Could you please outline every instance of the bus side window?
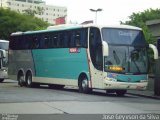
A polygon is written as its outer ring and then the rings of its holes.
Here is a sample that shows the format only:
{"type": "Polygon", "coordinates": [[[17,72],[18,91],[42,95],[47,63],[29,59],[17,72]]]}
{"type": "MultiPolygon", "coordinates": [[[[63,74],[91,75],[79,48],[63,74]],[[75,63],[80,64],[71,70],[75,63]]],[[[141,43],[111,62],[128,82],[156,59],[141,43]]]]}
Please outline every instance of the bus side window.
{"type": "Polygon", "coordinates": [[[23,49],[28,49],[29,45],[28,41],[27,40],[27,36],[23,36],[23,49]]]}
{"type": "Polygon", "coordinates": [[[54,44],[54,37],[53,33],[50,33],[49,36],[50,36],[49,41],[49,48],[54,48],[55,47],[54,44]]]}
{"type": "Polygon", "coordinates": [[[70,32],[70,35],[69,38],[70,36],[69,41],[69,47],[71,48],[75,47],[75,31],[74,30],[70,32]]]}
{"type": "Polygon", "coordinates": [[[9,47],[11,50],[15,50],[16,46],[16,36],[11,36],[10,41],[9,47]]]}
{"type": "Polygon", "coordinates": [[[52,34],[51,33],[49,34],[48,35],[49,38],[48,39],[48,48],[53,48],[54,47],[53,43],[52,34]]]}
{"type": "Polygon", "coordinates": [[[28,47],[25,49],[32,49],[33,43],[31,34],[30,36],[29,34],[26,38],[26,42],[28,43],[28,47]]]}
{"type": "Polygon", "coordinates": [[[77,30],[75,36],[75,46],[77,47],[81,47],[86,48],[87,46],[87,32],[88,32],[86,28],[82,28],[82,29],[77,30]]]}
{"type": "Polygon", "coordinates": [[[64,32],[60,31],[62,32],[59,32],[58,37],[58,47],[62,48],[63,46],[64,36],[64,32]]]}
{"type": "Polygon", "coordinates": [[[80,34],[81,38],[81,46],[85,48],[87,48],[87,43],[88,43],[87,39],[88,35],[87,37],[88,33],[88,29],[84,28],[86,29],[82,29],[81,32],[81,36],[80,34]]]}
{"type": "Polygon", "coordinates": [[[38,49],[40,46],[40,44],[37,36],[33,36],[35,37],[32,37],[33,41],[33,44],[32,49],[38,49]]]}
{"type": "Polygon", "coordinates": [[[39,47],[37,48],[41,49],[45,48],[45,34],[38,34],[37,37],[39,45],[39,47]]]}
{"type": "Polygon", "coordinates": [[[16,50],[24,49],[24,45],[23,36],[14,36],[12,40],[12,41],[11,45],[12,43],[12,47],[15,51],[16,50]]]}
{"type": "MultiPolygon", "coordinates": [[[[67,37],[68,47],[72,48],[73,47],[82,47],[86,48],[87,46],[87,35],[88,29],[80,29],[76,30],[66,31],[67,33],[67,37]]],[[[65,40],[67,39],[65,38],[64,38],[65,40]]]]}
{"type": "Polygon", "coordinates": [[[18,50],[22,49],[22,45],[23,47],[22,43],[23,45],[22,41],[23,42],[22,36],[17,36],[16,39],[16,44],[15,49],[18,50]]]}
{"type": "Polygon", "coordinates": [[[74,47],[72,45],[72,31],[67,31],[67,36],[68,48],[74,47]]]}
{"type": "Polygon", "coordinates": [[[81,31],[79,30],[77,30],[75,34],[75,39],[74,37],[75,42],[75,46],[78,47],[82,46],[81,45],[81,31]]]}
{"type": "Polygon", "coordinates": [[[69,47],[68,40],[69,42],[68,36],[69,38],[68,31],[64,31],[64,35],[63,46],[64,48],[68,48],[69,47]]]}
{"type": "Polygon", "coordinates": [[[18,38],[17,45],[17,49],[19,50],[23,49],[24,44],[23,43],[23,36],[19,36],[18,38]]]}
{"type": "Polygon", "coordinates": [[[50,40],[49,36],[45,36],[44,39],[44,44],[43,48],[49,48],[49,38],[50,40]]]}
{"type": "Polygon", "coordinates": [[[59,34],[55,33],[53,35],[53,40],[54,48],[57,48],[58,46],[58,35],[59,34]]]}

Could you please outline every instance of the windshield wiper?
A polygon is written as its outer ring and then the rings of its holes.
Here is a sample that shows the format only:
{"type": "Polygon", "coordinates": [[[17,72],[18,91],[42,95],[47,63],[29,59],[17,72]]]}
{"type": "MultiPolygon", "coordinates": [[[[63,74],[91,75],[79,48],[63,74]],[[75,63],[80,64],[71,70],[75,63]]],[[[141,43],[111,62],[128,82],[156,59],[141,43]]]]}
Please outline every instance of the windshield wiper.
{"type": "Polygon", "coordinates": [[[120,60],[115,50],[114,49],[113,54],[114,58],[117,64],[120,64],[120,60]]]}
{"type": "Polygon", "coordinates": [[[133,64],[134,63],[136,68],[138,71],[139,74],[141,72],[140,69],[137,64],[135,60],[136,59],[140,58],[139,57],[138,50],[133,50],[131,53],[131,63],[133,60],[133,64]]]}

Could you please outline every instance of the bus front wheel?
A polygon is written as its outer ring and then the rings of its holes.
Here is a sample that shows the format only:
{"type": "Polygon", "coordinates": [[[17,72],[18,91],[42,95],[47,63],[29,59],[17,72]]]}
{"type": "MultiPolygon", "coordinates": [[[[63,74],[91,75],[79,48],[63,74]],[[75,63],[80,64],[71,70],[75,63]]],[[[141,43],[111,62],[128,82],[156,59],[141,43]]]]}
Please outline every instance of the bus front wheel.
{"type": "Polygon", "coordinates": [[[86,76],[80,76],[78,84],[79,90],[79,92],[84,93],[88,93],[92,91],[93,90],[89,88],[88,80],[86,76]]]}

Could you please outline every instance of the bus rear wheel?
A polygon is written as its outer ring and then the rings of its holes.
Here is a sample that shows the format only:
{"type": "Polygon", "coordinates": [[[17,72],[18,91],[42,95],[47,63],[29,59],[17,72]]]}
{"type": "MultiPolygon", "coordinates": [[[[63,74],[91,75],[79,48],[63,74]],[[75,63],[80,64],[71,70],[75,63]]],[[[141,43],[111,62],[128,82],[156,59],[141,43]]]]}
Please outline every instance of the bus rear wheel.
{"type": "Polygon", "coordinates": [[[19,72],[17,79],[18,80],[18,84],[20,87],[25,86],[25,82],[24,75],[22,72],[19,72]]]}
{"type": "Polygon", "coordinates": [[[86,76],[81,76],[79,79],[78,85],[79,89],[79,92],[84,93],[89,93],[93,90],[90,88],[89,89],[89,84],[88,80],[86,76]]]}
{"type": "Polygon", "coordinates": [[[118,96],[124,96],[127,91],[128,90],[116,90],[117,97],[118,96]]]}

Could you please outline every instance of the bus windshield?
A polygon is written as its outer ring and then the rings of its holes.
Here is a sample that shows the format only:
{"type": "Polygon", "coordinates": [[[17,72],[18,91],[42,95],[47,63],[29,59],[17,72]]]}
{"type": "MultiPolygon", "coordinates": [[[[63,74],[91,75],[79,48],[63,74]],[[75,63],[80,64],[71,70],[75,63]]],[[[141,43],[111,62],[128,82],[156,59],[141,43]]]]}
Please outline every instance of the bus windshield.
{"type": "Polygon", "coordinates": [[[107,42],[109,46],[109,56],[105,57],[105,71],[110,72],[126,73],[139,74],[147,73],[148,71],[148,61],[147,48],[147,44],[144,37],[143,32],[139,30],[125,29],[106,28],[103,28],[102,31],[103,40],[107,42]]]}
{"type": "Polygon", "coordinates": [[[117,29],[113,28],[103,28],[102,30],[103,38],[106,42],[107,41],[108,44],[112,44],[125,45],[140,46],[146,46],[147,43],[146,42],[142,31],[138,30],[126,29],[115,28],[117,29]]]}

